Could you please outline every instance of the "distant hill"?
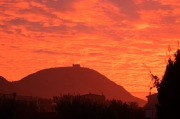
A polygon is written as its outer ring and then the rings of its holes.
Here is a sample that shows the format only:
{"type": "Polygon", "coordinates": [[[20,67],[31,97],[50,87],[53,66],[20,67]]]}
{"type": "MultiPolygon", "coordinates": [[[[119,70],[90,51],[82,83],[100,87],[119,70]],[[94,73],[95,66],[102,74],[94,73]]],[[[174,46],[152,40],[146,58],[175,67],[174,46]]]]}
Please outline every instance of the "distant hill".
{"type": "Polygon", "coordinates": [[[8,82],[4,77],[0,76],[0,84],[4,83],[8,83],[8,82]]]}
{"type": "Polygon", "coordinates": [[[28,95],[37,96],[41,97],[52,98],[52,96],[59,96],[65,94],[74,94],[72,95],[81,94],[85,94],[92,93],[101,95],[103,93],[106,97],[108,99],[119,99],[123,101],[138,101],[141,106],[145,105],[146,101],[143,100],[133,96],[122,87],[122,86],[118,85],[110,80],[106,77],[98,72],[92,69],[81,67],[76,66],[72,67],[63,67],[44,69],[29,75],[25,77],[18,81],[8,83],[4,78],[0,77],[0,91],[2,91],[6,93],[16,92],[21,95],[28,95]]]}

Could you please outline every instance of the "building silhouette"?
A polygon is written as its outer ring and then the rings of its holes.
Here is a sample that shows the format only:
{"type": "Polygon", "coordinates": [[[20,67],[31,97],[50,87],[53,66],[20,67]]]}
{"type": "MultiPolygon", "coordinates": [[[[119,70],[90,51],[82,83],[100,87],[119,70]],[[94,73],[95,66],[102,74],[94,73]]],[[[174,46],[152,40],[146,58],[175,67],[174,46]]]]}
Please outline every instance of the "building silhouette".
{"type": "Polygon", "coordinates": [[[145,111],[145,117],[148,118],[152,119],[156,118],[156,111],[157,113],[156,106],[154,105],[158,104],[157,93],[152,94],[150,93],[147,97],[146,95],[147,99],[147,103],[144,107],[145,111]]]}
{"type": "Polygon", "coordinates": [[[73,64],[72,67],[75,68],[80,68],[81,67],[80,64],[73,64]]]}

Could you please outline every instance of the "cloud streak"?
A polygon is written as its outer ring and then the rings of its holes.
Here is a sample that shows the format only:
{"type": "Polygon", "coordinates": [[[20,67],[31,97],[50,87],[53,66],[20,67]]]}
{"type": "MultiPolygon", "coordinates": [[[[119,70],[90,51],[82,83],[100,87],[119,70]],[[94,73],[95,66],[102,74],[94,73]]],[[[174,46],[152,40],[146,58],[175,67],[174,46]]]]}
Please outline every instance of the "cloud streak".
{"type": "Polygon", "coordinates": [[[84,1],[80,0],[50,0],[46,1],[42,0],[33,0],[29,1],[25,0],[10,0],[8,1],[0,1],[0,36],[1,42],[0,53],[2,57],[0,57],[1,67],[0,71],[3,76],[10,80],[18,80],[29,74],[44,68],[60,66],[68,66],[74,63],[79,63],[83,66],[97,70],[118,84],[121,85],[131,92],[148,92],[149,90],[148,86],[150,82],[150,78],[147,69],[141,64],[144,63],[149,66],[153,73],[155,73],[159,76],[162,76],[166,65],[164,60],[166,59],[167,45],[171,44],[172,48],[171,54],[177,47],[176,40],[180,38],[179,29],[180,31],[180,9],[179,11],[180,4],[178,1],[174,0],[170,2],[161,0],[108,0],[88,0],[84,1]]]}

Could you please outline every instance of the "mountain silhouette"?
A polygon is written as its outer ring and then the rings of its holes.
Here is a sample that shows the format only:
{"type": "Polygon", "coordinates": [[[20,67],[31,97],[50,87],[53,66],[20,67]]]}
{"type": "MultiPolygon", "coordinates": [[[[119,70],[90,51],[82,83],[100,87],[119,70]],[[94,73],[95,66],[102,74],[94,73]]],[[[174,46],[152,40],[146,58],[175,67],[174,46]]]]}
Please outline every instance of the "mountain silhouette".
{"type": "Polygon", "coordinates": [[[8,83],[8,81],[2,76],[0,76],[0,84],[4,83],[8,83]]]}
{"type": "Polygon", "coordinates": [[[82,67],[78,67],[74,66],[75,67],[63,67],[51,68],[38,71],[25,77],[18,81],[8,83],[5,79],[0,77],[0,90],[4,92],[5,93],[16,92],[21,95],[29,95],[43,97],[48,98],[52,98],[52,96],[59,96],[65,94],[70,94],[75,95],[80,94],[85,94],[92,93],[101,95],[103,93],[106,97],[108,99],[118,99],[120,100],[129,102],[130,101],[135,101],[139,102],[140,107],[141,106],[145,105],[146,101],[143,100],[133,96],[121,86],[108,79],[108,78],[96,71],[92,69],[82,67]]]}

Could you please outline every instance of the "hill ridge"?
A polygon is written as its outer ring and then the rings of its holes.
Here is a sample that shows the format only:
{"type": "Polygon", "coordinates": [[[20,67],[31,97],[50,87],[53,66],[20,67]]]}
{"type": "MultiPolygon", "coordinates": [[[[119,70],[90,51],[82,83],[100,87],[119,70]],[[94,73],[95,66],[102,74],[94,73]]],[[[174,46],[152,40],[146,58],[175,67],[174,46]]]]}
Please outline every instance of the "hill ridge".
{"type": "Polygon", "coordinates": [[[17,91],[15,92],[22,94],[27,94],[35,96],[46,97],[59,96],[57,95],[64,94],[89,94],[87,93],[101,94],[103,93],[106,97],[108,99],[113,99],[113,98],[122,100],[123,101],[137,101],[141,104],[139,105],[144,105],[145,101],[136,97],[133,96],[121,86],[117,84],[109,79],[104,75],[93,69],[92,69],[85,67],[55,67],[51,68],[43,69],[28,75],[24,77],[18,81],[9,83],[8,84],[12,86],[14,91],[13,92],[17,91]]]}

